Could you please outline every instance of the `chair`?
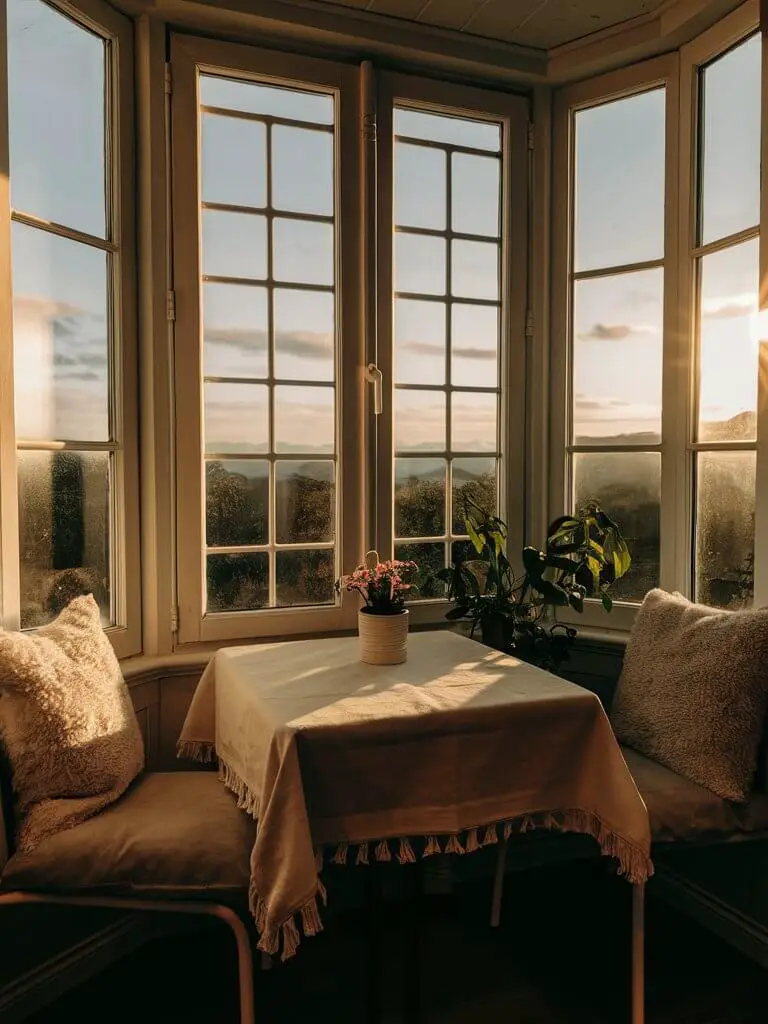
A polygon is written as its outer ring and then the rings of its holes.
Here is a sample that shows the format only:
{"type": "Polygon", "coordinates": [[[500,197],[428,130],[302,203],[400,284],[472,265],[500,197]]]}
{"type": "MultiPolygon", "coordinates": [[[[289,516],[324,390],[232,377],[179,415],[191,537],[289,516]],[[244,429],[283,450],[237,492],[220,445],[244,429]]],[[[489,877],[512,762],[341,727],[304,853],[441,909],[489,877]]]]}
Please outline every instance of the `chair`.
{"type": "Polygon", "coordinates": [[[211,771],[146,773],[138,778],[121,799],[93,818],[45,840],[31,853],[8,852],[0,802],[0,905],[42,903],[209,916],[225,922],[234,935],[238,955],[240,1024],[254,1024],[253,958],[249,933],[238,909],[247,910],[250,853],[254,840],[255,824],[211,771]]]}

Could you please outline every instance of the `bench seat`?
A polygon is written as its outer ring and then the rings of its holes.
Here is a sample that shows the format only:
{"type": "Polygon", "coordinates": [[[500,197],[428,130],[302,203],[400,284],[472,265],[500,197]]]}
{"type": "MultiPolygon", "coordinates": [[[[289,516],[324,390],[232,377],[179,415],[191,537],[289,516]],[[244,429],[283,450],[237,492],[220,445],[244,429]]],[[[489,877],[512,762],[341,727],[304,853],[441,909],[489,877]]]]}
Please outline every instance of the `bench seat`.
{"type": "Polygon", "coordinates": [[[653,843],[687,843],[720,842],[768,836],[768,793],[754,792],[746,804],[740,805],[725,800],[703,787],[686,779],[669,769],[627,747],[621,749],[631,773],[649,811],[653,843]]]}

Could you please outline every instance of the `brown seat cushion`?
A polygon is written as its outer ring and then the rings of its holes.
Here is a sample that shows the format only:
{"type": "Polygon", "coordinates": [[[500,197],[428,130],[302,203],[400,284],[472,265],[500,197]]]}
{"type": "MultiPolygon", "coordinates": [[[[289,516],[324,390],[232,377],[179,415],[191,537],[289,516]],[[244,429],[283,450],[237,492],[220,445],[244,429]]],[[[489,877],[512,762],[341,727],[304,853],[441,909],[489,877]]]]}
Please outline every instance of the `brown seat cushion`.
{"type": "Polygon", "coordinates": [[[3,890],[13,889],[152,896],[170,898],[176,896],[202,896],[217,900],[248,891],[250,873],[249,860],[255,836],[255,821],[237,806],[235,799],[213,772],[150,773],[139,777],[121,798],[98,815],[43,841],[30,853],[15,853],[8,861],[0,883],[3,890]]]}
{"type": "Polygon", "coordinates": [[[723,841],[730,839],[747,838],[768,833],[768,795],[755,792],[746,804],[735,804],[719,797],[710,790],[691,781],[637,752],[622,746],[622,752],[637,786],[648,808],[654,842],[688,842],[723,841]]]}

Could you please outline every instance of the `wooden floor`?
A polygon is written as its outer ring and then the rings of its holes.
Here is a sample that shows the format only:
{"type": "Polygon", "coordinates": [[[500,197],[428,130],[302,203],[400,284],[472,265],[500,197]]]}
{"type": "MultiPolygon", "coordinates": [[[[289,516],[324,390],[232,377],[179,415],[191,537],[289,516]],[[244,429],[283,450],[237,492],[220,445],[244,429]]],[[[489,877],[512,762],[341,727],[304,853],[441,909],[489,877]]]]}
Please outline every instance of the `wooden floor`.
{"type": "MultiPolygon", "coordinates": [[[[522,872],[507,879],[501,929],[488,928],[490,882],[466,882],[450,897],[426,897],[422,940],[423,956],[422,1021],[426,1024],[497,1024],[621,1024],[628,1020],[629,886],[606,873],[603,864],[593,862],[522,872]]],[[[149,944],[31,1019],[31,1024],[50,1024],[70,1019],[88,1022],[203,1022],[237,1024],[235,956],[227,933],[217,926],[208,931],[149,944]]],[[[764,1024],[768,1019],[768,974],[687,919],[650,898],[647,925],[647,1024],[764,1024]]],[[[357,911],[349,911],[327,924],[325,934],[303,943],[295,960],[257,976],[257,1024],[284,1024],[322,1022],[365,1024],[366,968],[365,922],[357,911]]],[[[401,918],[402,908],[394,904],[388,908],[381,968],[385,1023],[403,1021],[402,958],[407,946],[401,918]]]]}

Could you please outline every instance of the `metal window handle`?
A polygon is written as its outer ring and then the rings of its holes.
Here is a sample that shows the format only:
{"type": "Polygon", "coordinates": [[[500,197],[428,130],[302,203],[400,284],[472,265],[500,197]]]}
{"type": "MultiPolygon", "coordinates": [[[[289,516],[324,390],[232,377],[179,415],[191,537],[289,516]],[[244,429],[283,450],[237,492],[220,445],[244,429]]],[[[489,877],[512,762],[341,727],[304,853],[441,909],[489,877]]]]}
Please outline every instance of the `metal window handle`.
{"type": "Polygon", "coordinates": [[[381,370],[377,367],[375,363],[369,363],[366,369],[366,380],[374,386],[374,408],[373,410],[375,415],[381,415],[383,410],[383,379],[381,370]]]}

